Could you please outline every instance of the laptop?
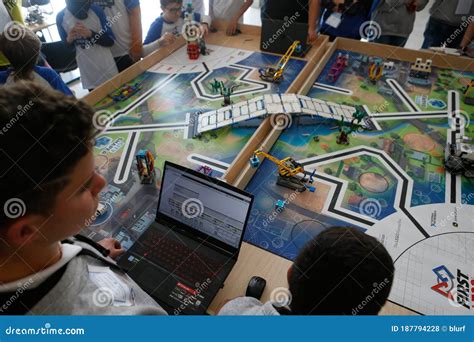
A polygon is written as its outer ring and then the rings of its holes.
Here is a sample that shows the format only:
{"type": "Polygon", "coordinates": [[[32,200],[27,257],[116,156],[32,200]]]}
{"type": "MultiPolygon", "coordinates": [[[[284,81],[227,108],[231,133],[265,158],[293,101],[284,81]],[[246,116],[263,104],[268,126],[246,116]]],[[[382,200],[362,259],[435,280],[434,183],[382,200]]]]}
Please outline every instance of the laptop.
{"type": "Polygon", "coordinates": [[[299,40],[302,48],[300,52],[294,52],[292,56],[299,57],[304,57],[311,47],[311,45],[307,44],[308,32],[308,23],[293,22],[289,26],[287,22],[280,20],[262,18],[261,41],[260,48],[262,51],[284,55],[293,42],[299,40]]]}
{"type": "Polygon", "coordinates": [[[253,196],[224,182],[170,162],[165,162],[163,175],[155,221],[149,227],[119,261],[119,265],[170,314],[204,314],[237,261],[253,200],[253,196]]]}

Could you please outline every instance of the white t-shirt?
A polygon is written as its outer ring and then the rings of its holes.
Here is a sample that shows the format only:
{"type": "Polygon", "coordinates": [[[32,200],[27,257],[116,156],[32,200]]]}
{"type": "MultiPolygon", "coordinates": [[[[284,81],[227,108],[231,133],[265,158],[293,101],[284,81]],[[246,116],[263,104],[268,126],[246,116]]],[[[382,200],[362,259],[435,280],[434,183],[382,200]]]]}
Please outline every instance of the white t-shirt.
{"type": "MultiPolygon", "coordinates": [[[[234,17],[245,2],[245,0],[210,0],[210,15],[212,19],[219,19],[228,21],[234,17]]],[[[243,15],[239,19],[239,23],[243,23],[243,15]]]]}

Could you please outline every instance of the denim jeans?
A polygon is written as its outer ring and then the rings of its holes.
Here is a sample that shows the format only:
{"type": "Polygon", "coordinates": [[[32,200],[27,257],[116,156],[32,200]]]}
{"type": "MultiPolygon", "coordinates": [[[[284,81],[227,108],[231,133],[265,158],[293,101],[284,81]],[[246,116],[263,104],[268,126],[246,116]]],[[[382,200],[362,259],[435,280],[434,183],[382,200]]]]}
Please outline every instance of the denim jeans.
{"type": "Polygon", "coordinates": [[[394,46],[403,47],[406,43],[408,39],[408,38],[396,36],[387,35],[383,35],[373,41],[376,43],[390,45],[394,46]]]}
{"type": "Polygon", "coordinates": [[[434,18],[430,17],[425,30],[424,35],[424,40],[422,48],[427,49],[431,47],[439,47],[445,44],[449,48],[455,48],[459,47],[466,29],[461,26],[453,26],[445,23],[434,18]],[[454,32],[459,29],[458,33],[454,32]]]}

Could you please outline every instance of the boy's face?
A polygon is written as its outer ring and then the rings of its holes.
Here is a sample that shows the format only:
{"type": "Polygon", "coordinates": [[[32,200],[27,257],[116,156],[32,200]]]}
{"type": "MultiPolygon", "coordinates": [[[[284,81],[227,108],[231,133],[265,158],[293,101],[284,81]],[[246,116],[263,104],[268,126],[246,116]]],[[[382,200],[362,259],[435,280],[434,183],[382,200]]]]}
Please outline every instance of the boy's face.
{"type": "Polygon", "coordinates": [[[173,23],[179,20],[180,17],[182,12],[182,2],[175,2],[170,4],[165,7],[162,7],[163,13],[163,15],[166,21],[173,22],[173,23]]]}
{"type": "Polygon", "coordinates": [[[94,160],[92,152],[90,152],[81,159],[72,172],[69,183],[57,196],[55,205],[51,217],[44,222],[44,228],[40,229],[42,235],[46,238],[47,242],[57,242],[76,234],[82,229],[95,213],[98,205],[100,191],[106,184],[105,179],[95,171],[94,160]]]}

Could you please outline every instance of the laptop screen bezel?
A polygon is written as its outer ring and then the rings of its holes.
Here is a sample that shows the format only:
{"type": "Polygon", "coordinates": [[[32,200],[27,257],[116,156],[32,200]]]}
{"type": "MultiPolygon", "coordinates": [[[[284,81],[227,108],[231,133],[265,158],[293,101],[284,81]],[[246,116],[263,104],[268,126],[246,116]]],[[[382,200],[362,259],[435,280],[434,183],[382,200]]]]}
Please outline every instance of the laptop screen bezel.
{"type": "Polygon", "coordinates": [[[166,222],[168,227],[177,232],[184,232],[189,237],[194,238],[198,241],[217,247],[227,252],[236,258],[241,247],[248,222],[254,199],[253,195],[222,181],[199,172],[177,164],[167,161],[165,161],[157,206],[157,212],[155,220],[158,223],[166,222]],[[238,247],[234,247],[228,244],[175,219],[159,211],[166,175],[167,167],[174,167],[180,171],[199,178],[203,180],[232,191],[238,194],[249,198],[250,199],[248,211],[244,222],[244,226],[239,240],[238,247]]]}

